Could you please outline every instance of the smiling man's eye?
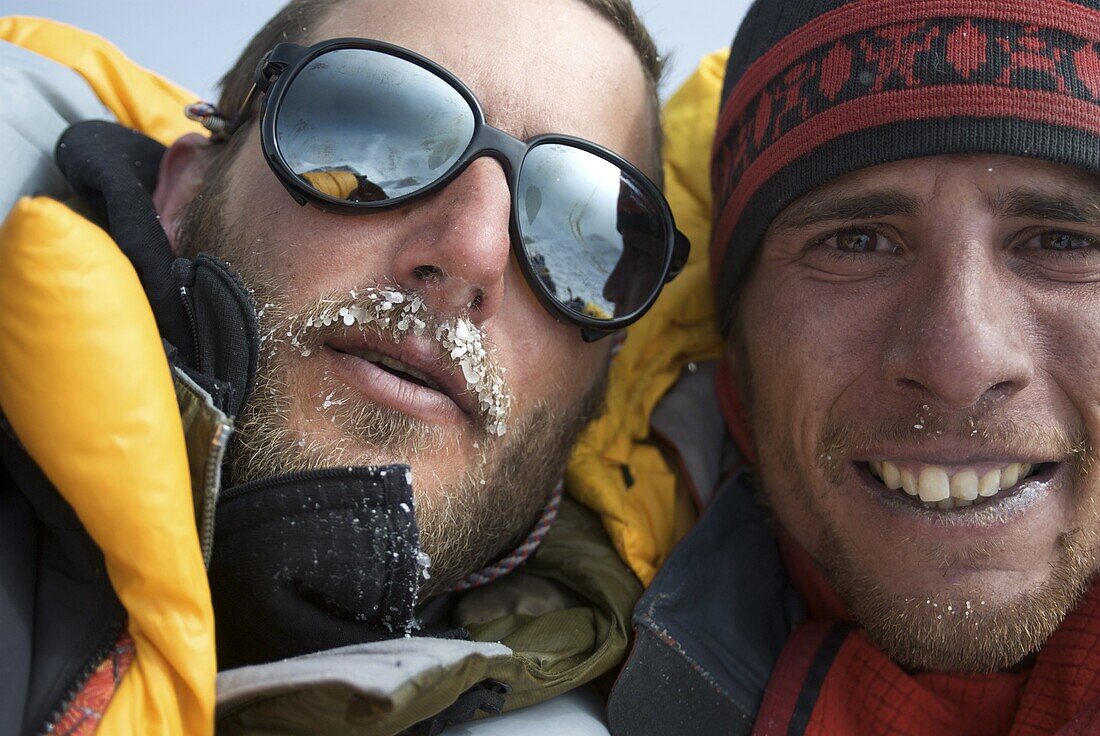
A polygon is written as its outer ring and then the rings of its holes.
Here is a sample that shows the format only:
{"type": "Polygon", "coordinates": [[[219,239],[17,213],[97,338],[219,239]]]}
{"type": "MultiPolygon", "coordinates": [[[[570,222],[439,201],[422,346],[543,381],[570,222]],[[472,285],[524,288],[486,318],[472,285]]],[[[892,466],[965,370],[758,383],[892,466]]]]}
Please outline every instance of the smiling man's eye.
{"type": "Polygon", "coordinates": [[[1035,246],[1046,250],[1061,251],[1076,251],[1094,247],[1098,244],[1095,238],[1068,232],[1048,232],[1037,236],[1035,246]]]}
{"type": "Polygon", "coordinates": [[[843,253],[856,254],[877,252],[896,253],[899,249],[897,245],[884,235],[874,230],[866,229],[849,229],[837,232],[818,241],[820,245],[833,248],[843,253]]]}
{"type": "Polygon", "coordinates": [[[1078,232],[1055,230],[1047,230],[1024,236],[1023,243],[1015,248],[1015,254],[1026,262],[1039,269],[1038,274],[1058,280],[1085,280],[1094,281],[1100,278],[1100,238],[1078,232]]]}
{"type": "Polygon", "coordinates": [[[849,252],[870,252],[877,249],[878,241],[878,237],[876,233],[867,231],[847,231],[836,234],[836,246],[841,250],[849,252]]]}

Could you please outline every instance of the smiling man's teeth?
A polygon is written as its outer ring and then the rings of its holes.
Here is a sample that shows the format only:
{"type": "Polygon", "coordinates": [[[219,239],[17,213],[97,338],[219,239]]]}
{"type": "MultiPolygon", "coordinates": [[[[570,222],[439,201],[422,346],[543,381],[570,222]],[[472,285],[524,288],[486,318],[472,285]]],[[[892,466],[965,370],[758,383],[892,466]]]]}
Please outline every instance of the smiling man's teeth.
{"type": "Polygon", "coordinates": [[[942,467],[928,466],[921,470],[918,480],[918,494],[922,501],[930,503],[946,500],[951,496],[949,475],[942,467]]]}
{"type": "Polygon", "coordinates": [[[404,373],[417,379],[435,390],[441,390],[437,383],[419,371],[399,361],[381,353],[370,350],[363,350],[363,351],[355,353],[356,357],[362,358],[371,362],[380,364],[391,369],[404,373]]]}
{"type": "Polygon", "coordinates": [[[950,496],[956,499],[966,501],[972,501],[978,498],[979,494],[979,483],[977,473],[972,470],[964,470],[956,473],[951,477],[950,484],[950,496]]]}
{"type": "Polygon", "coordinates": [[[901,489],[907,494],[918,498],[930,507],[948,509],[970,506],[978,499],[991,497],[1003,490],[1011,488],[1034,471],[1036,466],[1024,463],[1013,463],[981,472],[971,468],[958,469],[953,471],[945,467],[920,463],[899,463],[884,460],[868,462],[871,472],[890,489],[901,489]]]}
{"type": "Polygon", "coordinates": [[[903,468],[900,472],[900,480],[901,486],[907,494],[916,496],[918,492],[917,480],[911,471],[903,468]]]}
{"type": "Polygon", "coordinates": [[[892,463],[885,463],[882,467],[881,475],[883,481],[888,488],[895,490],[902,486],[901,476],[897,466],[892,463]]]}

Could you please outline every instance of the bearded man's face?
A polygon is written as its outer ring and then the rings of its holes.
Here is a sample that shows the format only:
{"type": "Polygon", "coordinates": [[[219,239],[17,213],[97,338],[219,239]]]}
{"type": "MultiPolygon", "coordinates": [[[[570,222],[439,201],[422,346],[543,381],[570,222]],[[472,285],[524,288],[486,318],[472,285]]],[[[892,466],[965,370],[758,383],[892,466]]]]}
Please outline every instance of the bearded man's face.
{"type": "MultiPolygon", "coordinates": [[[[294,470],[339,465],[410,464],[423,547],[433,559],[428,593],[497,557],[532,524],[563,471],[566,455],[579,430],[600,407],[611,342],[583,343],[578,328],[557,323],[532,294],[510,252],[510,193],[503,168],[491,158],[477,159],[443,190],[400,209],[360,216],[342,216],[294,204],[264,161],[255,124],[241,144],[208,173],[206,188],[190,209],[175,245],[180,252],[209,251],[229,262],[253,292],[259,310],[263,343],[257,391],[238,422],[229,475],[233,483],[294,470]]],[[[437,61],[467,83],[483,105],[489,123],[523,140],[551,130],[593,140],[637,162],[653,159],[646,82],[634,50],[619,30],[577,2],[527,3],[481,0],[482,8],[425,0],[394,5],[350,4],[311,31],[313,38],[362,36],[399,44],[437,61]],[[563,25],[572,29],[567,36],[550,31],[563,25]]]]}
{"type": "Polygon", "coordinates": [[[1099,483],[1092,472],[1092,445],[1100,426],[1100,181],[1068,167],[1011,157],[947,156],[910,160],[867,169],[832,182],[789,206],[772,224],[739,303],[738,326],[727,357],[744,383],[759,460],[761,488],[779,523],[810,553],[856,618],[895,661],[915,669],[985,671],[1011,666],[1041,646],[1086,589],[1097,567],[1099,483]]]}

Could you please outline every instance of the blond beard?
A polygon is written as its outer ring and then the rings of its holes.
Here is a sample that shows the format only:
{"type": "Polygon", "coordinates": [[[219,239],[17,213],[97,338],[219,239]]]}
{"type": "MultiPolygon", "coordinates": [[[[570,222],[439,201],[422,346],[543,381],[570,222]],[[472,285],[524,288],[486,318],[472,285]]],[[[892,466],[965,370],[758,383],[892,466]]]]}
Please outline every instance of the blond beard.
{"type": "Polygon", "coordinates": [[[420,586],[424,597],[446,590],[449,584],[486,565],[516,544],[538,517],[548,496],[559,481],[571,447],[582,428],[599,413],[606,387],[607,370],[602,371],[579,401],[566,409],[537,405],[502,438],[479,438],[476,458],[458,479],[430,494],[415,479],[431,474],[432,455],[444,448],[449,440],[440,429],[397,411],[340,395],[338,388],[322,391],[330,403],[328,417],[339,432],[338,440],[306,440],[291,428],[288,416],[293,402],[272,356],[262,360],[254,395],[239,418],[230,453],[229,475],[233,483],[319,468],[378,464],[380,455],[387,462],[405,462],[414,468],[414,496],[421,548],[431,559],[430,578],[420,586]]]}

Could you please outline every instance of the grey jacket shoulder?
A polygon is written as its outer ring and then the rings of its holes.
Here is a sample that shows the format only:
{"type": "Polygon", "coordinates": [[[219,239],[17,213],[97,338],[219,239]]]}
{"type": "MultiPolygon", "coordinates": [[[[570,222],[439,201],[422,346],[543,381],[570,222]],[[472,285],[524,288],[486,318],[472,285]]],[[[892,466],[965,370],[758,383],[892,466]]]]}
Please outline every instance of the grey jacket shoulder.
{"type": "Polygon", "coordinates": [[[730,462],[738,462],[726,435],[724,421],[718,408],[715,389],[716,362],[690,363],[676,384],[651,413],[650,430],[674,449],[680,459],[684,475],[682,479],[687,482],[698,506],[703,509],[710,504],[720,478],[730,462]]]}
{"type": "Polygon", "coordinates": [[[635,644],[613,690],[608,706],[611,733],[617,736],[643,734],[750,733],[774,664],[791,631],[805,615],[803,606],[787,578],[766,510],[758,503],[751,470],[730,471],[740,461],[725,432],[713,386],[713,371],[701,368],[684,376],[653,417],[666,428],[661,434],[675,447],[701,498],[710,501],[696,526],[678,545],[636,607],[633,616],[635,644]]]}
{"type": "Polygon", "coordinates": [[[115,116],[106,108],[78,73],[60,64],[8,42],[0,41],[0,169],[5,173],[0,179],[0,221],[21,196],[44,195],[63,200],[70,198],[70,190],[55,164],[54,149],[62,132],[75,122],[92,119],[114,120],[115,116]]]}

